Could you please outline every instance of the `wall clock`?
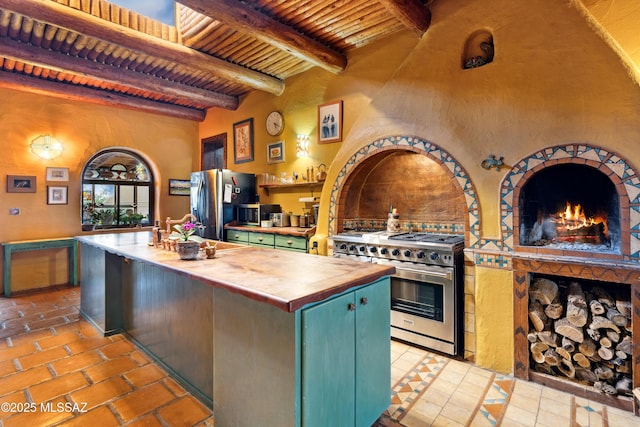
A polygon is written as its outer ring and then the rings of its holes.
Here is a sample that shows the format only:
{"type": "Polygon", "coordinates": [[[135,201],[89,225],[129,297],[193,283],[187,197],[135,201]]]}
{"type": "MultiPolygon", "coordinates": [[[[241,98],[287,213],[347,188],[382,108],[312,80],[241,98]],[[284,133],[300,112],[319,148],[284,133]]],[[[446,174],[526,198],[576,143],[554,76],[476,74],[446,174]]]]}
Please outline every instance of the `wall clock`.
{"type": "Polygon", "coordinates": [[[266,121],[266,130],[269,135],[274,136],[278,135],[283,132],[284,126],[284,119],[283,114],[277,111],[273,111],[268,114],[266,121]]]}

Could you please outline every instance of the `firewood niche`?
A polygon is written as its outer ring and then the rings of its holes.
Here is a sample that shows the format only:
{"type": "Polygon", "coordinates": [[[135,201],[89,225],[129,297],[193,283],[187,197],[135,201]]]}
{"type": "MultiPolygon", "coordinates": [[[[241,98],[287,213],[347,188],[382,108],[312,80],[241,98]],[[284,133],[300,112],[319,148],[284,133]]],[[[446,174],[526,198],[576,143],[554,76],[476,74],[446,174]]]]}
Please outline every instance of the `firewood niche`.
{"type": "Polygon", "coordinates": [[[605,394],[631,396],[632,376],[631,358],[632,354],[631,305],[629,286],[614,287],[608,284],[593,283],[583,280],[557,278],[551,277],[534,277],[531,281],[529,291],[529,314],[530,324],[528,339],[530,343],[531,367],[536,371],[551,375],[562,375],[568,379],[578,381],[594,387],[605,394]]]}
{"type": "Polygon", "coordinates": [[[633,343],[634,332],[638,333],[638,320],[640,293],[638,281],[640,270],[638,266],[576,259],[569,261],[513,258],[514,269],[515,376],[540,383],[587,398],[638,413],[632,394],[633,389],[639,386],[639,354],[633,343]]]}

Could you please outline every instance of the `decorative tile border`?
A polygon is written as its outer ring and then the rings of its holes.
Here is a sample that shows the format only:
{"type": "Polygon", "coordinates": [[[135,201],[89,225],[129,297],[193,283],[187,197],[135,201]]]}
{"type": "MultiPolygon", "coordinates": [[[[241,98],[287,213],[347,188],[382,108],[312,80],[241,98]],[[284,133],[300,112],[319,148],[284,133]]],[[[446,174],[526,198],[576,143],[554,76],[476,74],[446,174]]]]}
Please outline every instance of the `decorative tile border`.
{"type": "MultiPolygon", "coordinates": [[[[628,254],[623,254],[633,261],[640,261],[640,177],[629,163],[618,155],[603,148],[584,144],[569,144],[544,148],[521,160],[507,172],[500,186],[500,211],[501,237],[493,239],[482,238],[479,208],[475,187],[462,167],[452,156],[440,147],[430,142],[415,136],[390,136],[376,140],[360,149],[348,159],[346,163],[340,170],[331,188],[329,214],[329,236],[336,232],[337,211],[340,201],[341,192],[347,179],[362,161],[385,150],[395,149],[411,151],[422,154],[441,164],[451,172],[452,176],[465,194],[468,214],[468,224],[414,224],[406,223],[401,226],[405,230],[465,234],[467,248],[484,251],[513,253],[516,244],[514,230],[514,211],[517,207],[514,198],[519,192],[520,187],[537,171],[555,164],[569,163],[584,164],[598,169],[611,178],[616,185],[621,205],[629,210],[628,215],[623,211],[622,218],[628,217],[628,227],[623,227],[623,233],[628,229],[629,241],[628,254]]],[[[482,253],[475,256],[476,263],[497,268],[510,268],[509,257],[482,253]]],[[[386,229],[386,219],[346,219],[349,225],[354,225],[354,221],[368,221],[372,229],[386,229]]]]}
{"type": "Polygon", "coordinates": [[[424,358],[399,381],[391,390],[391,404],[388,410],[390,417],[395,420],[400,421],[428,388],[431,383],[435,380],[444,368],[449,362],[449,358],[437,356],[429,352],[424,358]]]}
{"type": "MultiPolygon", "coordinates": [[[[394,149],[411,151],[422,154],[441,164],[452,174],[452,178],[456,181],[465,195],[467,201],[468,219],[468,228],[464,229],[464,225],[456,224],[405,224],[406,229],[419,230],[433,232],[465,234],[468,246],[475,246],[480,239],[480,226],[479,205],[477,200],[476,191],[466,172],[458,162],[448,153],[440,147],[430,142],[414,136],[390,136],[376,140],[360,149],[348,159],[346,163],[339,172],[331,190],[329,213],[329,235],[335,234],[336,228],[337,210],[341,192],[348,177],[362,161],[385,150],[394,149]]],[[[373,219],[375,225],[380,219],[373,219]]],[[[386,228],[386,221],[385,226],[380,229],[386,228]]]]}
{"type": "Polygon", "coordinates": [[[585,144],[569,144],[545,148],[532,154],[519,162],[508,172],[501,184],[501,241],[489,242],[479,246],[484,249],[488,249],[488,245],[497,245],[500,249],[513,252],[515,243],[514,217],[517,207],[517,197],[522,186],[532,175],[541,170],[552,165],[572,163],[589,166],[599,170],[611,179],[617,189],[621,207],[629,209],[629,213],[622,212],[621,221],[628,217],[629,224],[620,224],[623,234],[629,229],[630,239],[629,248],[623,251],[623,255],[628,255],[631,260],[640,262],[640,180],[638,175],[630,164],[620,156],[601,147],[596,147],[585,144]]]}

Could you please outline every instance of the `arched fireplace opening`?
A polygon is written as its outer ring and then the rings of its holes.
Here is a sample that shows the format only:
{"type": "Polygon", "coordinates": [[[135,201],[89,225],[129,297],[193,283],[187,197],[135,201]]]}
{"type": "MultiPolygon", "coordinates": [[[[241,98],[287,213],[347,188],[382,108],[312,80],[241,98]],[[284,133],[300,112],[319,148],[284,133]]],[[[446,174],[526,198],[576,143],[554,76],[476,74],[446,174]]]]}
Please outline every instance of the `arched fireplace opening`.
{"type": "Polygon", "coordinates": [[[551,249],[613,253],[620,254],[620,202],[615,186],[609,178],[598,169],[586,165],[576,164],[558,164],[543,169],[531,177],[523,186],[520,192],[519,206],[520,210],[519,235],[519,244],[525,246],[543,246],[551,249]]]}

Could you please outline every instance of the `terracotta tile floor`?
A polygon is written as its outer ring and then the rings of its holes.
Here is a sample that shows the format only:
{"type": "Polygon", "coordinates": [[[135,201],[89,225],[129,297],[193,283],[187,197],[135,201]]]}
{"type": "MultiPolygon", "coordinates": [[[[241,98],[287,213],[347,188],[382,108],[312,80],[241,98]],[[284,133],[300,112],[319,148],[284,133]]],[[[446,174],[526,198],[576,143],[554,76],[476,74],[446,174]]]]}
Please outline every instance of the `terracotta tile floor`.
{"type": "MultiPolygon", "coordinates": [[[[10,298],[0,297],[0,427],[81,426],[214,426],[212,412],[188,393],[122,335],[103,337],[78,315],[80,288],[65,288],[48,292],[10,298]]],[[[583,399],[536,384],[522,381],[398,342],[391,341],[392,376],[391,407],[374,425],[378,427],[402,426],[406,427],[443,426],[621,427],[640,426],[640,418],[630,413],[583,399]]]]}

